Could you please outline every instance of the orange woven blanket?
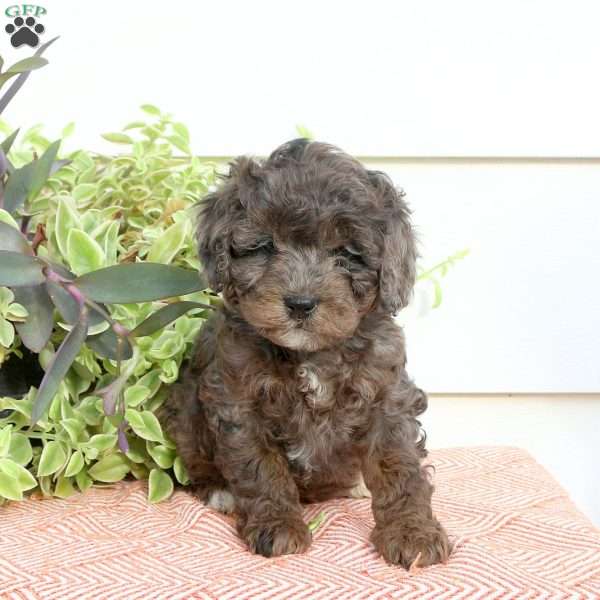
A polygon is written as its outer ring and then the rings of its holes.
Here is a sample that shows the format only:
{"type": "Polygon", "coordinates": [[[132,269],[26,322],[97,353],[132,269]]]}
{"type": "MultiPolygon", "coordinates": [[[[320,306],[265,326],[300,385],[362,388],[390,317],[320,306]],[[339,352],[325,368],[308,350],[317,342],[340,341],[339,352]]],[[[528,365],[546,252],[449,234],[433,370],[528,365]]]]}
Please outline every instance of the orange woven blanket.
{"type": "Polygon", "coordinates": [[[177,492],[170,501],[157,505],[147,504],[145,486],[137,481],[92,491],[63,500],[29,500],[0,508],[0,598],[104,599],[193,598],[228,600],[251,598],[276,599],[474,598],[600,598],[600,533],[574,506],[558,484],[525,452],[510,448],[473,448],[433,451],[431,459],[436,468],[434,510],[455,542],[455,550],[448,563],[409,573],[386,564],[373,550],[367,538],[373,523],[368,500],[338,500],[305,507],[306,521],[324,511],[325,519],[314,534],[313,546],[306,554],[268,559],[248,553],[236,536],[232,519],[210,510],[184,492],[177,492]]]}

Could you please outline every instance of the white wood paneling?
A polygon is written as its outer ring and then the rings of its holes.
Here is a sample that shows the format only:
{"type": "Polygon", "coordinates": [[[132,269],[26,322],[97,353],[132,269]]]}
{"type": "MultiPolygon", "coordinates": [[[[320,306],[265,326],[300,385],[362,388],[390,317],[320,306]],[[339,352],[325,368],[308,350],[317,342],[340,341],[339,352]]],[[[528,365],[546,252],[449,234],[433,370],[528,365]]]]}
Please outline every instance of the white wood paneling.
{"type": "Polygon", "coordinates": [[[368,166],[387,171],[407,193],[421,241],[422,265],[430,266],[463,247],[472,252],[443,279],[443,300],[441,306],[418,319],[411,310],[400,318],[407,321],[409,371],[424,388],[438,392],[600,392],[600,370],[598,366],[600,332],[600,162],[554,161],[391,160],[383,162],[367,161],[368,166]]]}

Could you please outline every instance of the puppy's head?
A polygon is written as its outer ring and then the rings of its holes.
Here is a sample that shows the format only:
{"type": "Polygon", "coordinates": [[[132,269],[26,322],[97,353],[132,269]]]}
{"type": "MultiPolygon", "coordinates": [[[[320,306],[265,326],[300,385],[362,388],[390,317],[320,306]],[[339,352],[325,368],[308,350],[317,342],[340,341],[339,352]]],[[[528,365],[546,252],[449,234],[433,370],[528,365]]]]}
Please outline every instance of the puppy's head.
{"type": "Polygon", "coordinates": [[[406,205],[388,177],[381,173],[367,170],[356,160],[331,145],[300,139],[283,144],[264,162],[241,156],[232,163],[230,174],[218,191],[203,199],[197,234],[200,256],[210,285],[217,291],[222,291],[227,307],[236,311],[263,336],[277,345],[295,350],[312,351],[329,347],[353,334],[364,315],[373,311],[393,313],[408,303],[415,277],[415,242],[406,205]]]}

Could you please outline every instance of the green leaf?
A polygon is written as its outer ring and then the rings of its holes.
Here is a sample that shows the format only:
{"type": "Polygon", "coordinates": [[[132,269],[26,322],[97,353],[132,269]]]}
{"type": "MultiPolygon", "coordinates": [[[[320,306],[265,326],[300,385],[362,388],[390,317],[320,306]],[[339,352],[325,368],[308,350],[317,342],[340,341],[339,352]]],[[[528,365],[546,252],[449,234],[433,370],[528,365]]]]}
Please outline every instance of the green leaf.
{"type": "Polygon", "coordinates": [[[313,133],[306,127],[300,124],[296,125],[296,130],[299,136],[310,140],[314,140],[315,138],[313,133]]]}
{"type": "Polygon", "coordinates": [[[130,466],[125,457],[121,453],[116,453],[105,457],[96,463],[89,469],[88,473],[94,480],[109,483],[120,481],[130,472],[130,466]]]}
{"type": "Polygon", "coordinates": [[[182,485],[186,485],[190,482],[189,476],[181,458],[181,457],[177,456],[174,461],[173,470],[176,478],[178,482],[182,485]]]}
{"type": "Polygon", "coordinates": [[[23,496],[22,492],[17,480],[10,476],[5,473],[0,473],[0,497],[10,500],[22,500],[23,496]]]}
{"type": "Polygon", "coordinates": [[[4,85],[8,80],[22,73],[28,72],[39,68],[47,64],[47,60],[36,56],[33,56],[17,62],[7,69],[4,73],[0,74],[0,87],[4,85]]]}
{"type": "Polygon", "coordinates": [[[177,267],[153,263],[132,263],[111,266],[79,277],[76,281],[78,288],[88,297],[99,302],[116,303],[132,303],[156,300],[182,295],[206,289],[207,285],[200,277],[197,272],[177,267]]]}
{"type": "Polygon", "coordinates": [[[151,358],[162,361],[179,354],[185,346],[185,342],[182,335],[174,330],[170,329],[162,332],[158,338],[154,340],[152,347],[148,353],[151,358]]]}
{"type": "Polygon", "coordinates": [[[167,136],[168,141],[169,141],[177,148],[186,154],[190,154],[190,149],[188,143],[184,139],[177,135],[167,136]]]}
{"type": "Polygon", "coordinates": [[[0,346],[7,348],[11,347],[13,343],[15,334],[13,325],[7,320],[0,316],[0,346]]]}
{"type": "Polygon", "coordinates": [[[42,67],[49,63],[46,59],[37,56],[33,56],[21,60],[15,63],[8,68],[4,73],[11,73],[16,74],[41,68],[42,67]]]}
{"type": "Polygon", "coordinates": [[[153,116],[159,116],[161,115],[161,111],[156,106],[149,104],[142,104],[140,108],[145,112],[153,116]]]}
{"type": "Polygon", "coordinates": [[[2,458],[0,461],[0,472],[2,472],[17,480],[17,482],[22,492],[35,488],[38,484],[34,476],[25,468],[13,460],[6,458],[2,458]]]}
{"type": "Polygon", "coordinates": [[[0,314],[6,314],[10,305],[14,302],[14,294],[10,288],[4,287],[0,287],[0,314]]]}
{"type": "Polygon", "coordinates": [[[77,449],[72,455],[69,461],[65,471],[65,477],[71,477],[76,475],[84,468],[84,458],[82,452],[77,449]]]}
{"type": "Polygon", "coordinates": [[[67,460],[67,456],[61,443],[57,441],[49,441],[43,448],[39,463],[37,475],[40,477],[54,474],[56,472],[64,465],[67,460]]]}
{"type": "Polygon", "coordinates": [[[75,123],[73,122],[69,122],[63,129],[61,133],[61,138],[63,139],[69,137],[74,133],[75,129],[75,123]]]}
{"type": "Polygon", "coordinates": [[[117,220],[116,222],[111,223],[104,236],[103,248],[105,257],[105,261],[108,266],[113,265],[117,262],[118,240],[120,224],[117,220]]]}
{"type": "Polygon", "coordinates": [[[137,464],[145,463],[148,459],[148,455],[146,447],[146,442],[140,438],[135,436],[127,436],[128,446],[129,444],[129,449],[126,455],[133,463],[139,463],[137,464]]]}
{"type": "Polygon", "coordinates": [[[169,264],[182,247],[185,241],[189,228],[189,221],[181,221],[170,226],[153,244],[148,253],[147,261],[150,262],[169,264]]]}
{"type": "Polygon", "coordinates": [[[432,283],[434,287],[434,300],[431,308],[436,308],[440,306],[442,301],[442,291],[440,283],[437,279],[431,279],[432,283]]]}
{"type": "MultiPolygon", "coordinates": [[[[27,319],[28,313],[27,309],[21,304],[17,302],[13,302],[8,308],[5,315],[8,320],[19,323],[23,322],[27,319]]],[[[15,290],[22,289],[20,288],[15,288],[15,290]]]]}
{"type": "Polygon", "coordinates": [[[32,412],[32,424],[36,423],[45,411],[58,390],[60,384],[66,375],[71,365],[79,352],[87,335],[88,325],[87,311],[84,308],[80,320],[67,335],[53,357],[51,362],[43,378],[34,401],[32,412]]]}
{"type": "Polygon", "coordinates": [[[85,447],[91,447],[97,449],[101,453],[112,448],[116,445],[117,441],[117,434],[96,434],[90,438],[90,440],[85,443],[85,447]]]}
{"type": "MultiPolygon", "coordinates": [[[[25,237],[23,235],[19,230],[4,222],[0,221],[0,250],[32,255],[33,253],[31,248],[25,237]]],[[[10,215],[6,213],[11,219],[10,215]]]]}
{"type": "Polygon", "coordinates": [[[199,309],[201,308],[210,309],[214,308],[209,305],[201,303],[189,301],[179,301],[167,305],[161,308],[156,312],[151,315],[136,327],[130,334],[134,337],[140,337],[147,336],[161,329],[184,314],[193,309],[199,309]]]}
{"type": "Polygon", "coordinates": [[[13,427],[12,425],[5,425],[0,431],[0,457],[4,457],[8,455],[11,441],[11,435],[13,427]]]}
{"type": "Polygon", "coordinates": [[[157,418],[152,412],[146,411],[139,411],[132,409],[128,409],[125,413],[125,417],[134,432],[140,437],[146,440],[161,442],[164,442],[164,438],[160,424],[157,418]]]}
{"type": "Polygon", "coordinates": [[[69,497],[75,493],[76,491],[73,485],[73,479],[63,476],[59,477],[54,490],[54,496],[61,498],[65,498],[69,497]]]}
{"type": "Polygon", "coordinates": [[[14,288],[15,297],[17,301],[26,307],[28,314],[25,322],[16,324],[16,328],[23,343],[28,348],[33,352],[38,353],[44,348],[49,340],[52,333],[54,323],[53,316],[53,305],[44,285],[28,286],[14,288]]]}
{"type": "Polygon", "coordinates": [[[133,144],[133,139],[129,136],[123,133],[117,132],[108,133],[102,134],[102,137],[108,141],[115,143],[126,144],[133,144]]]}
{"type": "Polygon", "coordinates": [[[167,359],[169,360],[164,360],[161,364],[161,369],[160,380],[168,384],[174,383],[177,379],[179,375],[179,369],[178,365],[176,361],[172,359],[167,359]]]}
{"type": "MultiPolygon", "coordinates": [[[[0,222],[9,225],[13,228],[19,231],[19,226],[12,216],[5,210],[0,208],[0,222]]],[[[0,249],[11,249],[9,248],[4,248],[0,247],[0,249]]],[[[4,237],[4,232],[1,236],[4,237]]],[[[16,249],[12,251],[17,251],[16,249]]]]}
{"type": "Polygon", "coordinates": [[[133,408],[137,407],[145,401],[150,395],[150,388],[137,384],[129,387],[125,390],[124,395],[125,403],[127,407],[133,408]]]}
{"type": "Polygon", "coordinates": [[[187,144],[189,144],[190,138],[188,129],[183,123],[177,122],[172,124],[172,127],[175,133],[187,144]]]}
{"type": "Polygon", "coordinates": [[[64,418],[64,417],[60,420],[60,424],[65,430],[69,436],[70,440],[75,444],[79,441],[80,437],[84,430],[85,426],[84,422],[78,419],[74,418],[64,418]]]}
{"type": "Polygon", "coordinates": [[[97,184],[89,183],[81,183],[74,187],[72,192],[72,196],[76,204],[81,204],[91,199],[96,195],[97,191],[97,184]]]}
{"type": "Polygon", "coordinates": [[[37,285],[44,282],[45,278],[42,269],[44,265],[37,257],[25,255],[14,252],[0,250],[0,286],[10,286],[8,287],[37,285]]]}
{"type": "Polygon", "coordinates": [[[30,441],[24,434],[18,433],[13,433],[11,437],[8,453],[8,457],[23,466],[29,464],[32,458],[32,447],[30,441]]]}
{"type": "Polygon", "coordinates": [[[175,458],[175,451],[161,444],[155,446],[152,442],[147,442],[147,451],[161,469],[168,469],[173,466],[175,458]]]}
{"type": "Polygon", "coordinates": [[[83,231],[79,229],[73,229],[68,233],[67,244],[67,257],[71,268],[74,273],[78,275],[82,275],[91,271],[96,271],[102,267],[105,259],[103,250],[96,241],[83,231]]]}
{"type": "Polygon", "coordinates": [[[76,482],[81,492],[84,492],[88,489],[93,486],[93,480],[89,476],[85,470],[81,470],[75,477],[76,482]]]}
{"type": "Polygon", "coordinates": [[[150,503],[157,503],[167,499],[172,495],[174,488],[173,482],[169,475],[163,471],[156,469],[151,469],[149,477],[148,499],[150,503]]]}
{"type": "Polygon", "coordinates": [[[326,517],[325,513],[324,512],[320,512],[315,518],[310,521],[309,520],[308,527],[309,531],[312,533],[322,524],[326,517]]]}
{"type": "Polygon", "coordinates": [[[79,215],[73,205],[71,200],[65,197],[60,197],[58,201],[55,220],[55,230],[56,242],[63,257],[67,258],[68,254],[67,249],[67,243],[69,232],[73,229],[83,229],[79,215]]]}
{"type": "Polygon", "coordinates": [[[138,129],[146,126],[146,123],[143,121],[134,121],[127,124],[127,125],[123,127],[123,130],[138,129]]]}

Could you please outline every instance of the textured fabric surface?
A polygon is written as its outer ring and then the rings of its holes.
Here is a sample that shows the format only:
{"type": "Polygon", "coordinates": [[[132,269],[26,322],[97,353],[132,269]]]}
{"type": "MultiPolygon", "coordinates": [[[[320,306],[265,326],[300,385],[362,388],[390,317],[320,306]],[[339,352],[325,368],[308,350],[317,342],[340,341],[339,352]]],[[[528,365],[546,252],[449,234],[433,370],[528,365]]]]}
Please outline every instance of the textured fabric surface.
{"type": "Polygon", "coordinates": [[[515,448],[483,448],[435,450],[430,457],[436,468],[434,509],[456,545],[448,564],[408,572],[388,565],[376,555],[367,538],[373,523],[368,500],[337,500],[305,507],[306,521],[323,511],[327,517],[314,534],[313,546],[306,554],[269,559],[249,554],[236,536],[232,519],[212,511],[184,492],[177,492],[168,503],[148,505],[144,483],[132,482],[90,491],[66,500],[30,500],[0,507],[0,597],[69,599],[136,598],[270,599],[457,598],[600,598],[600,533],[573,505],[564,491],[528,454],[515,448]]]}

